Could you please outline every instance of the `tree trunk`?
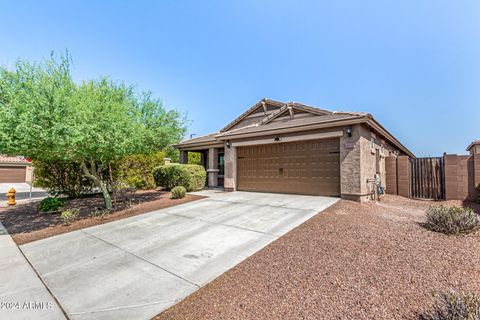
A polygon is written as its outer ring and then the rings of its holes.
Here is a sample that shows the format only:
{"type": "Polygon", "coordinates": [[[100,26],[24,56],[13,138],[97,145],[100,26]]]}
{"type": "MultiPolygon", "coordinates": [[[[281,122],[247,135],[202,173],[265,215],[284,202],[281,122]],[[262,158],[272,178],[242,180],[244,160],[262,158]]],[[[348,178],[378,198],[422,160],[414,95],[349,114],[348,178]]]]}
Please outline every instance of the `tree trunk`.
{"type": "Polygon", "coordinates": [[[111,209],[113,208],[112,203],[111,197],[108,190],[107,185],[103,182],[101,182],[101,184],[100,188],[101,188],[104,199],[104,201],[106,209],[111,209]]]}
{"type": "Polygon", "coordinates": [[[102,179],[101,176],[101,172],[97,171],[94,161],[91,161],[91,170],[87,167],[86,163],[83,159],[81,162],[81,167],[85,174],[85,176],[93,181],[97,187],[99,187],[102,193],[104,200],[105,207],[109,210],[113,208],[112,203],[111,197],[108,190],[107,185],[102,179]]]}

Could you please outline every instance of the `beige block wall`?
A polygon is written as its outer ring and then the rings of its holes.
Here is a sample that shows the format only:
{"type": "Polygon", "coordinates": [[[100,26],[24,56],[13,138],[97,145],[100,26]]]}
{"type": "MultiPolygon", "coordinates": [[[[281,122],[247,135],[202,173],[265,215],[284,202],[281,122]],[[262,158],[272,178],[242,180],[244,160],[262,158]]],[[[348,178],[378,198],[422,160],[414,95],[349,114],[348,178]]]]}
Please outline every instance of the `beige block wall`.
{"type": "Polygon", "coordinates": [[[474,171],[474,185],[476,186],[480,185],[480,153],[478,153],[473,155],[474,159],[473,161],[474,171]]]}
{"type": "Polygon", "coordinates": [[[405,197],[409,197],[410,196],[409,187],[409,157],[407,156],[401,156],[397,157],[397,177],[398,195],[405,197]]]}
{"type": "Polygon", "coordinates": [[[397,195],[398,194],[397,185],[397,157],[395,156],[387,156],[385,159],[386,181],[385,185],[387,194],[397,195]]]}
{"type": "Polygon", "coordinates": [[[445,189],[446,193],[445,196],[446,200],[475,200],[477,193],[475,190],[475,177],[476,173],[475,164],[475,156],[461,156],[453,154],[455,155],[444,155],[445,163],[445,189]]]}

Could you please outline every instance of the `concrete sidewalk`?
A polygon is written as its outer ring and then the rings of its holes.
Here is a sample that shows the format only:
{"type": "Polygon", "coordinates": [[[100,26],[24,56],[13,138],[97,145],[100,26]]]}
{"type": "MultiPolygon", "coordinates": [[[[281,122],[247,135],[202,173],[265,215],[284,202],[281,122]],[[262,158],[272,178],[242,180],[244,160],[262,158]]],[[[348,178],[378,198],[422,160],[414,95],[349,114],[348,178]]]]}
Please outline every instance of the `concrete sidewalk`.
{"type": "Polygon", "coordinates": [[[62,311],[56,302],[21,252],[0,222],[0,319],[7,319],[11,320],[24,319],[54,320],[61,319],[66,319],[62,311]]]}

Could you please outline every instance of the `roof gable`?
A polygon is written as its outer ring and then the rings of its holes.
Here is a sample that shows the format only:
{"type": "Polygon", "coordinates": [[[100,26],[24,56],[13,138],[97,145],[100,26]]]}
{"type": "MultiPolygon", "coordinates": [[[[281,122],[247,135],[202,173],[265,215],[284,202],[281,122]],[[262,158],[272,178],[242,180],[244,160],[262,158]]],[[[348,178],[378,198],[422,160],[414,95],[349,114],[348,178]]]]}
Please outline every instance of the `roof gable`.
{"type": "Polygon", "coordinates": [[[263,125],[280,121],[285,121],[304,118],[313,117],[323,116],[332,114],[332,112],[326,110],[315,108],[300,104],[292,102],[286,104],[279,109],[275,112],[264,118],[258,125],[263,125]]]}
{"type": "Polygon", "coordinates": [[[241,128],[248,126],[257,124],[259,125],[266,124],[276,119],[285,115],[285,113],[291,114],[293,119],[295,114],[303,114],[307,116],[318,116],[331,114],[333,112],[308,106],[303,104],[293,102],[285,103],[265,98],[258,102],[241,115],[234,120],[220,131],[220,133],[241,128]]]}
{"type": "Polygon", "coordinates": [[[253,124],[260,122],[264,118],[269,115],[281,108],[285,103],[265,98],[255,104],[250,108],[222,129],[221,128],[220,132],[224,132],[229,130],[236,129],[253,124]]]}

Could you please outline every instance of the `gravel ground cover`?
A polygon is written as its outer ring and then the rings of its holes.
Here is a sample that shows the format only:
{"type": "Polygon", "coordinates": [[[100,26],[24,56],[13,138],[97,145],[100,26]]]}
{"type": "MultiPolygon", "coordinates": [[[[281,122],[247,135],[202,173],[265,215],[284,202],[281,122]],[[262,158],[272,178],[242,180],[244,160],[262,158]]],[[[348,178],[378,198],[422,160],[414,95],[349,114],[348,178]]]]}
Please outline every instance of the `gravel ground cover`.
{"type": "Polygon", "coordinates": [[[137,215],[204,198],[196,195],[187,195],[182,199],[171,199],[171,193],[166,191],[151,190],[147,191],[138,191],[132,195],[132,202],[116,204],[114,210],[102,216],[94,215],[95,210],[103,210],[104,206],[103,198],[99,195],[84,198],[68,200],[64,209],[77,208],[80,210],[79,217],[68,225],[65,225],[59,214],[38,213],[38,201],[19,204],[13,207],[0,208],[0,221],[12,237],[15,242],[19,245],[64,233],[137,215]]]}
{"type": "MultiPolygon", "coordinates": [[[[158,315],[155,319],[370,319],[413,319],[434,302],[433,292],[451,290],[480,292],[480,234],[450,236],[425,230],[421,225],[425,218],[425,209],[433,202],[413,200],[394,196],[385,196],[381,202],[361,204],[342,200],[268,246],[173,307],[158,315]]],[[[459,202],[436,202],[435,204],[463,204],[459,202]]],[[[479,205],[465,204],[473,207],[479,212],[479,205]]]]}

